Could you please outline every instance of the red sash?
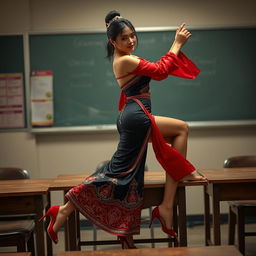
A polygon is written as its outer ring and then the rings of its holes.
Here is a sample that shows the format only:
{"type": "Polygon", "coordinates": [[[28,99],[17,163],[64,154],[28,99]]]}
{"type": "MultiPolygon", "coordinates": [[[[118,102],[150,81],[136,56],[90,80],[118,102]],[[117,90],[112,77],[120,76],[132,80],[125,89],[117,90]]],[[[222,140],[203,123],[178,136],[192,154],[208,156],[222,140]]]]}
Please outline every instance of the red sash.
{"type": "Polygon", "coordinates": [[[186,160],[184,156],[175,149],[165,142],[165,140],[160,131],[155,121],[154,116],[150,114],[143,104],[135,97],[128,97],[135,101],[142,109],[151,121],[151,136],[153,148],[155,154],[158,161],[164,169],[175,181],[179,181],[186,176],[193,172],[196,168],[187,160],[186,160]]]}

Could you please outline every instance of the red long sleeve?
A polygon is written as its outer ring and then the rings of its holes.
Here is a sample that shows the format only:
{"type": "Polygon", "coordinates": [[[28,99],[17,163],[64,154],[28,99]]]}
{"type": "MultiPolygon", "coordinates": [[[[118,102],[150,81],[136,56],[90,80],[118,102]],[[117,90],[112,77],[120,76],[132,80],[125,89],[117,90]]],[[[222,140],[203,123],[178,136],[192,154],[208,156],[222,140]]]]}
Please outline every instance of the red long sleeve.
{"type": "MultiPolygon", "coordinates": [[[[180,51],[177,57],[173,52],[168,52],[160,58],[160,60],[155,63],[146,60],[140,57],[140,61],[137,67],[131,72],[128,74],[133,74],[151,77],[152,79],[160,81],[166,78],[171,75],[183,78],[194,79],[198,75],[200,71],[194,63],[181,52],[180,51]]],[[[125,94],[122,90],[120,97],[119,104],[119,110],[121,110],[125,104],[126,100],[125,94]]]]}
{"type": "Polygon", "coordinates": [[[180,52],[177,57],[174,53],[170,52],[167,52],[164,56],[160,58],[160,60],[154,63],[141,58],[139,63],[135,70],[130,73],[134,74],[148,76],[155,80],[159,80],[158,81],[162,80],[166,78],[170,75],[176,76],[184,78],[193,79],[198,75],[200,71],[194,63],[189,59],[181,52],[180,52]]]}

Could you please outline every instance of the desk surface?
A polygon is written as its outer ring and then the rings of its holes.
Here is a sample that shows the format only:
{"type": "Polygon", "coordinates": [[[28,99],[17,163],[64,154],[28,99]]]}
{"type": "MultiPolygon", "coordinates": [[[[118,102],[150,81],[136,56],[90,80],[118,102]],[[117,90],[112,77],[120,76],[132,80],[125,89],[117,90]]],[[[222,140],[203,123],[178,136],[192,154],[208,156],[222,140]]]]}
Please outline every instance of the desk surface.
{"type": "MultiPolygon", "coordinates": [[[[82,173],[84,174],[64,174],[58,175],[56,179],[50,184],[50,188],[48,188],[52,191],[57,190],[69,189],[83,182],[90,174],[82,173]]],[[[164,187],[165,181],[165,172],[163,171],[147,171],[149,172],[145,172],[145,187],[148,188],[153,187],[155,188],[160,187],[164,187]]],[[[203,181],[187,181],[185,182],[181,182],[180,181],[179,186],[190,186],[207,185],[207,182],[203,181]]]]}
{"type": "Polygon", "coordinates": [[[196,247],[190,248],[186,247],[166,248],[148,248],[144,249],[124,250],[115,250],[93,251],[84,251],[62,252],[57,254],[57,256],[139,256],[155,256],[159,255],[170,256],[206,256],[204,255],[211,256],[221,255],[230,256],[242,256],[234,246],[209,246],[207,247],[196,247]]]}
{"type": "Polygon", "coordinates": [[[31,256],[32,255],[31,252],[14,252],[16,253],[12,252],[14,253],[6,252],[0,252],[0,255],[3,256],[31,256]]]}
{"type": "Polygon", "coordinates": [[[252,182],[256,182],[256,167],[249,167],[247,168],[230,168],[214,169],[210,169],[200,170],[201,173],[206,176],[210,184],[211,183],[231,183],[252,182]]]}
{"type": "Polygon", "coordinates": [[[21,196],[34,195],[38,195],[47,194],[50,184],[55,180],[53,179],[20,179],[18,180],[0,180],[0,197],[13,196],[21,196]]]}

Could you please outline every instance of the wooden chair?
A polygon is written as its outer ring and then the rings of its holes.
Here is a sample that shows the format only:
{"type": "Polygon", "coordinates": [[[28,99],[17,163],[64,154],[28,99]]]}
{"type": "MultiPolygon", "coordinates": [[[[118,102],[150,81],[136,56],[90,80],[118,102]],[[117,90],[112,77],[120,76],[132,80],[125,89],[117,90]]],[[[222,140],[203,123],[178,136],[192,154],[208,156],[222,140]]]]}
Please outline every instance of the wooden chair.
{"type": "MultiPolygon", "coordinates": [[[[228,237],[228,241],[229,245],[233,245],[235,238],[235,226],[237,222],[238,247],[240,252],[244,255],[245,249],[245,236],[256,236],[256,232],[245,232],[245,221],[246,217],[256,216],[256,200],[246,201],[241,200],[239,201],[233,201],[229,202],[229,218],[228,237]]],[[[228,168],[251,167],[256,167],[256,156],[234,156],[236,157],[231,157],[225,160],[224,164],[224,168],[228,168]]]]}
{"type": "MultiPolygon", "coordinates": [[[[0,247],[17,246],[17,252],[21,252],[30,251],[35,256],[34,236],[35,226],[34,220],[32,219],[33,215],[0,215],[1,220],[0,223],[0,247]],[[27,250],[25,249],[27,244],[27,250]]],[[[0,168],[0,180],[26,179],[29,179],[29,173],[25,170],[18,168],[0,168]]]]}
{"type": "Polygon", "coordinates": [[[16,246],[17,248],[17,252],[24,252],[28,251],[32,253],[32,255],[35,255],[34,239],[33,234],[35,228],[35,224],[34,221],[30,220],[6,220],[2,221],[1,219],[0,224],[0,246],[3,247],[16,246]],[[26,244],[27,246],[27,251],[26,248],[26,244]]]}

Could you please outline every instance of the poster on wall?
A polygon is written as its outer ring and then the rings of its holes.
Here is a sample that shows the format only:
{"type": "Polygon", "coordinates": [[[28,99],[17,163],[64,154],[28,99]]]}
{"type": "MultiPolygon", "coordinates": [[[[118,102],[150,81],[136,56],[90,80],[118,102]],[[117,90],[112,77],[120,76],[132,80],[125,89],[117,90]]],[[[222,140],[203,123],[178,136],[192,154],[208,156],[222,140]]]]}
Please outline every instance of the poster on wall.
{"type": "Polygon", "coordinates": [[[24,128],[25,124],[24,117],[25,119],[24,108],[24,101],[23,78],[23,73],[9,73],[7,74],[0,74],[0,128],[24,128]]]}
{"type": "Polygon", "coordinates": [[[52,126],[54,121],[53,102],[53,72],[49,70],[39,70],[37,71],[32,71],[31,80],[31,121],[33,127],[39,127],[52,126]]]}

